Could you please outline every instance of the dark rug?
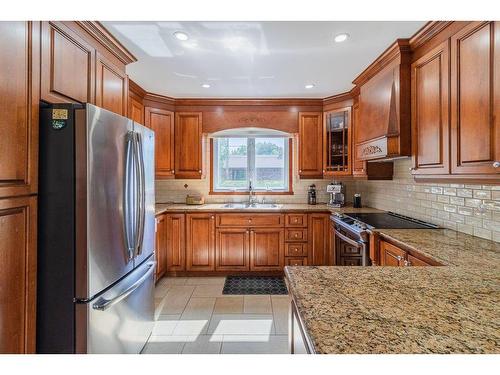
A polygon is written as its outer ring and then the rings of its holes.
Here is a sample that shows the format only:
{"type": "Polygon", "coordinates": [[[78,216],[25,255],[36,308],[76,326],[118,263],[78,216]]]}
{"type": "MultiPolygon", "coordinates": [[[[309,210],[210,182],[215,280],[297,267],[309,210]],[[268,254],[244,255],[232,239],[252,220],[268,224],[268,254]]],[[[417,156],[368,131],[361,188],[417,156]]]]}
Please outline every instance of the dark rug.
{"type": "Polygon", "coordinates": [[[223,290],[223,294],[230,295],[286,295],[288,292],[283,277],[267,276],[228,276],[225,281],[223,290]]]}

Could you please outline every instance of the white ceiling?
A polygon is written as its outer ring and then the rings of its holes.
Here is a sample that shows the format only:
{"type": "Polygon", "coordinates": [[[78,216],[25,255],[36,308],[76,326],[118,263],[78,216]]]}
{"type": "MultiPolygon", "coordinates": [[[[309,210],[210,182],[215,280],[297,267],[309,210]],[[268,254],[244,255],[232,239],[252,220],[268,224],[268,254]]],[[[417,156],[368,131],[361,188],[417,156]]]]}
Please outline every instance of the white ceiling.
{"type": "Polygon", "coordinates": [[[376,21],[336,22],[146,22],[112,21],[103,23],[114,36],[137,57],[138,61],[127,66],[127,72],[132,79],[147,91],[178,98],[199,97],[222,97],[239,98],[252,97],[281,98],[300,97],[321,98],[351,90],[352,80],[362,71],[397,38],[411,37],[426,22],[380,22],[376,21]],[[335,43],[332,38],[339,33],[347,33],[351,36],[344,43],[335,43]],[[174,31],[183,31],[189,35],[189,40],[182,42],[173,36],[174,31]],[[305,84],[315,84],[313,89],[305,89],[305,84]],[[200,87],[206,83],[210,84],[210,88],[200,87]]]}

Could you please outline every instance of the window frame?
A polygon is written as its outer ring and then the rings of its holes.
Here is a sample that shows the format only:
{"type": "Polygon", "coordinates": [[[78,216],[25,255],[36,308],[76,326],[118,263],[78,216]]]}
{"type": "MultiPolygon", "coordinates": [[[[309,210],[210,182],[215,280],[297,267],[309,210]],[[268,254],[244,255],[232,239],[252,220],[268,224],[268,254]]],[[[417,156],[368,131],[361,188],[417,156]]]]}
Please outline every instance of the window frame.
{"type": "MultiPolygon", "coordinates": [[[[288,185],[286,190],[269,190],[269,191],[261,189],[258,190],[254,189],[253,193],[257,195],[293,195],[292,173],[293,163],[293,147],[292,138],[288,138],[288,145],[287,149],[288,159],[288,168],[285,167],[285,173],[288,175],[284,178],[288,180],[288,185]]],[[[236,190],[232,189],[224,190],[215,190],[214,185],[215,173],[215,161],[214,163],[215,155],[214,138],[210,138],[210,188],[209,195],[249,195],[248,187],[236,190]]],[[[253,159],[252,163],[255,170],[255,161],[253,156],[255,148],[248,147],[247,152],[247,157],[253,159]]],[[[260,137],[254,137],[250,136],[248,137],[240,137],[240,138],[254,139],[260,137]]],[[[285,156],[286,158],[286,151],[285,156]]]]}

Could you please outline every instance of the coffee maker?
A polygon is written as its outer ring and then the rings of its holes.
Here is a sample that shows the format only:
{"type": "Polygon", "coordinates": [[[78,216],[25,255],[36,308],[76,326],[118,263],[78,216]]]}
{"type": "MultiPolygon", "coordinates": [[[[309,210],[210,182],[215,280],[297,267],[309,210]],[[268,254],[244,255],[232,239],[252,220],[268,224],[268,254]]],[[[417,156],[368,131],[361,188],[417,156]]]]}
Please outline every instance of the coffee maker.
{"type": "Polygon", "coordinates": [[[335,182],[335,181],[327,185],[327,191],[330,195],[330,200],[329,198],[328,206],[337,208],[342,207],[345,205],[345,185],[340,182],[335,182]]]}

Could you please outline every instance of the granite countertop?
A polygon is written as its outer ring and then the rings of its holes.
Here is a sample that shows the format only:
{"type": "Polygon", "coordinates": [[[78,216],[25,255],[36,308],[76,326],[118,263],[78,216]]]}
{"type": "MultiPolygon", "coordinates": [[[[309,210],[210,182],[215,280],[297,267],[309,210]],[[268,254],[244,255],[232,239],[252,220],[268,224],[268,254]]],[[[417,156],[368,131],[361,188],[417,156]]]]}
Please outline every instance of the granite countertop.
{"type": "Polygon", "coordinates": [[[225,203],[217,203],[198,205],[190,205],[174,203],[156,203],[156,216],[165,212],[246,212],[264,212],[266,213],[296,211],[323,212],[341,212],[345,213],[352,212],[380,212],[380,210],[367,207],[357,209],[349,205],[341,208],[334,208],[330,207],[325,204],[310,205],[306,204],[279,204],[279,208],[272,208],[268,209],[258,208],[251,208],[237,209],[224,207],[225,203]]]}
{"type": "Polygon", "coordinates": [[[422,230],[379,230],[380,235],[404,245],[438,261],[445,266],[413,267],[286,267],[285,272],[291,293],[315,352],[320,353],[500,353],[500,244],[495,242],[444,229],[422,230]]]}

